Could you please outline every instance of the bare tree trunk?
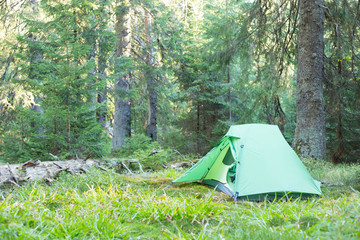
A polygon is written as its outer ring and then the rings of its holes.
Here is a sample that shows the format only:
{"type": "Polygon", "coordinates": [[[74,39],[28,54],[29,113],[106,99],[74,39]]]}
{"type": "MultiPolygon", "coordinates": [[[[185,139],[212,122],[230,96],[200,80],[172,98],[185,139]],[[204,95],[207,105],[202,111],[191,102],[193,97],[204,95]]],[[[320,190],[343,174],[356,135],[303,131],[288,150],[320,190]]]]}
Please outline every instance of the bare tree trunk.
{"type": "MultiPolygon", "coordinates": [[[[115,102],[114,123],[113,130],[112,147],[112,151],[119,151],[125,142],[125,138],[131,136],[131,100],[128,95],[131,85],[131,75],[129,69],[126,74],[120,77],[116,80],[115,87],[115,102]]],[[[120,68],[120,57],[127,56],[125,57],[130,57],[130,52],[131,48],[130,41],[131,37],[130,26],[130,15],[129,6],[126,1],[122,1],[119,6],[117,10],[116,21],[116,34],[118,39],[115,56],[116,58],[115,68],[120,68]]],[[[120,71],[123,69],[116,69],[116,71],[120,71]]]]}
{"type": "MultiPolygon", "coordinates": [[[[106,114],[107,110],[105,104],[107,100],[107,87],[105,86],[104,88],[100,90],[97,96],[97,103],[102,105],[98,108],[97,115],[97,119],[99,123],[100,123],[102,128],[106,128],[106,114]]],[[[103,40],[101,35],[99,41],[99,46],[98,67],[98,78],[99,82],[104,80],[106,75],[105,71],[106,67],[106,59],[104,56],[105,53],[103,44],[104,38],[103,40]]]]}
{"type": "Polygon", "coordinates": [[[67,106],[68,104],[67,109],[67,114],[66,127],[66,131],[67,139],[66,137],[67,146],[67,150],[70,150],[71,136],[71,130],[70,113],[70,107],[68,103],[67,106]]]}
{"type": "MultiPolygon", "coordinates": [[[[101,82],[105,81],[106,77],[105,68],[106,70],[107,64],[107,60],[106,55],[107,57],[106,42],[106,36],[101,35],[98,37],[98,41],[97,48],[98,46],[97,78],[97,82],[101,82]]],[[[106,104],[107,100],[107,85],[105,84],[103,88],[98,90],[97,96],[96,100],[98,105],[96,114],[97,116],[97,121],[101,124],[101,128],[105,129],[108,125],[107,118],[107,108],[106,104]]],[[[104,18],[105,16],[109,14],[109,10],[106,7],[106,3],[102,1],[101,6],[101,11],[104,18]]]]}
{"type": "MultiPolygon", "coordinates": [[[[29,78],[32,79],[39,79],[40,76],[36,75],[35,66],[33,66],[41,62],[43,57],[43,53],[39,47],[37,47],[36,41],[37,41],[35,37],[32,35],[28,36],[32,42],[32,46],[30,47],[31,61],[30,59],[29,78]]],[[[32,105],[31,109],[35,112],[36,112],[40,115],[44,114],[44,110],[41,105],[41,97],[34,93],[34,102],[32,105]]],[[[45,131],[46,131],[42,125],[41,127],[41,122],[32,121],[30,124],[33,129],[44,138],[45,138],[45,131]]]]}
{"type": "Polygon", "coordinates": [[[228,111],[228,119],[231,123],[232,119],[231,104],[231,90],[230,85],[231,81],[230,74],[230,66],[227,66],[227,75],[228,91],[227,95],[228,100],[227,98],[228,104],[229,105],[228,108],[229,108],[228,111]]]}
{"type": "Polygon", "coordinates": [[[157,102],[156,83],[154,75],[152,71],[153,69],[153,65],[154,61],[153,56],[153,51],[151,31],[151,22],[149,10],[145,9],[145,21],[146,43],[147,51],[146,58],[146,62],[148,66],[147,80],[148,102],[149,107],[148,114],[148,120],[146,130],[146,134],[150,137],[152,141],[157,141],[157,102]]]}
{"type": "Polygon", "coordinates": [[[197,108],[196,125],[196,130],[197,134],[196,141],[196,151],[198,155],[200,152],[200,144],[199,140],[200,136],[200,104],[201,103],[197,102],[197,108]]]}
{"type": "MultiPolygon", "coordinates": [[[[35,79],[40,77],[36,75],[35,65],[41,62],[43,57],[43,54],[40,48],[37,46],[36,37],[31,34],[27,37],[29,37],[32,43],[30,49],[30,56],[31,56],[30,60],[29,77],[31,79],[35,79]]],[[[34,99],[35,104],[33,105],[32,106],[32,110],[39,113],[39,114],[43,114],[44,112],[40,104],[40,98],[37,96],[35,96],[34,99]]],[[[43,133],[44,131],[45,130],[40,127],[38,130],[39,133],[43,133]]],[[[31,123],[32,127],[36,127],[36,123],[31,123]]]]}
{"type": "Polygon", "coordinates": [[[296,101],[297,111],[297,122],[293,144],[293,146],[299,153],[303,157],[311,157],[325,160],[326,156],[325,121],[325,114],[322,84],[323,79],[324,57],[324,42],[323,38],[324,30],[324,0],[300,0],[300,18],[299,31],[298,54],[297,89],[297,97],[296,101]]]}
{"type": "MultiPolygon", "coordinates": [[[[229,62],[226,67],[227,69],[227,75],[228,91],[227,95],[228,107],[228,119],[231,123],[232,119],[231,104],[231,91],[230,84],[231,80],[230,75],[230,62],[229,62]]],[[[226,0],[226,19],[228,25],[228,0],[226,0]]],[[[227,41],[227,50],[229,47],[229,45],[227,41]]]]}
{"type": "MultiPolygon", "coordinates": [[[[93,112],[93,117],[94,123],[96,120],[96,110],[97,96],[95,88],[93,92],[91,92],[90,98],[87,102],[91,103],[90,108],[89,110],[93,112]]],[[[91,70],[90,68],[89,74],[91,78],[91,82],[90,83],[92,88],[96,83],[96,73],[97,71],[95,63],[94,66],[91,70]]],[[[92,46],[91,50],[89,54],[89,61],[94,60],[95,62],[96,52],[96,45],[95,41],[92,41],[92,46]]]]}
{"type": "Polygon", "coordinates": [[[341,47],[340,34],[338,28],[339,27],[335,27],[335,43],[337,55],[337,63],[338,61],[337,70],[337,77],[338,81],[335,85],[336,91],[336,97],[337,103],[336,107],[337,123],[336,131],[337,135],[337,147],[336,151],[332,154],[331,159],[333,163],[340,163],[343,161],[342,156],[345,153],[343,134],[342,114],[343,100],[341,92],[342,89],[344,84],[343,82],[342,71],[342,63],[341,59],[343,58],[341,54],[341,47]]]}

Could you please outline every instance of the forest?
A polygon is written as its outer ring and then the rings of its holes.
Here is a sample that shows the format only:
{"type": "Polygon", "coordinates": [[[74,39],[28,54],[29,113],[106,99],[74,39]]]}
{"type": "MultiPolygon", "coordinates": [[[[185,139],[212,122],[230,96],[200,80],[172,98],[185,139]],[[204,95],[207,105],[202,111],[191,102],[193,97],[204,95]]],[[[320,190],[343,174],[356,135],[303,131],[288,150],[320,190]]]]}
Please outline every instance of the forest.
{"type": "Polygon", "coordinates": [[[249,123],[264,123],[278,125],[289,143],[300,152],[303,145],[320,145],[327,154],[312,152],[309,156],[322,158],[335,163],[359,161],[360,130],[359,111],[360,91],[358,78],[359,54],[359,1],[326,1],[318,20],[325,23],[318,39],[302,38],[300,20],[298,1],[293,0],[273,1],[150,1],[34,1],[8,0],[1,3],[1,41],[0,122],[1,160],[11,162],[22,162],[32,159],[48,159],[50,153],[62,159],[81,158],[98,158],[120,151],[127,141],[132,147],[144,141],[156,141],[164,148],[175,149],[180,153],[201,156],[212,147],[231,125],[249,123]],[[311,101],[296,93],[299,66],[303,72],[315,65],[320,74],[309,88],[315,96],[311,101]],[[315,59],[312,65],[298,64],[298,58],[307,58],[310,53],[299,56],[297,47],[300,41],[310,43],[309,48],[318,44],[323,58],[315,59]],[[297,112],[302,100],[308,103],[311,109],[319,108],[318,119],[297,112]],[[323,136],[312,142],[300,134],[307,131],[323,136]],[[323,130],[313,130],[317,126],[323,130]],[[299,134],[294,134],[297,127],[299,134]]]}
{"type": "Polygon", "coordinates": [[[264,239],[296,239],[311,238],[357,239],[360,235],[360,80],[360,0],[0,0],[0,181],[5,177],[2,169],[7,169],[8,179],[0,183],[0,237],[4,239],[264,239]],[[314,199],[266,202],[234,202],[221,193],[195,183],[168,186],[210,151],[226,133],[231,126],[251,123],[277,125],[287,142],[299,157],[314,179],[322,183],[322,195],[314,199]],[[44,167],[45,180],[31,181],[14,175],[39,164],[44,167]],[[75,170],[60,163],[90,160],[92,165],[83,165],[75,170]],[[55,175],[45,163],[50,161],[59,169],[55,175]]]}

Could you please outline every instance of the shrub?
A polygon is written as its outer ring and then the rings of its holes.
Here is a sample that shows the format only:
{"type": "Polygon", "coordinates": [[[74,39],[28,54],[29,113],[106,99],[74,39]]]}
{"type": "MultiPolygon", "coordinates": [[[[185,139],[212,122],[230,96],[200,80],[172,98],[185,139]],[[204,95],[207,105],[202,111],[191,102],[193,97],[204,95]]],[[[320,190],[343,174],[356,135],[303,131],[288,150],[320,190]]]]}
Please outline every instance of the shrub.
{"type": "Polygon", "coordinates": [[[127,139],[125,144],[119,152],[114,154],[118,157],[123,158],[133,158],[138,159],[145,170],[158,170],[164,168],[166,164],[179,158],[179,154],[171,149],[162,147],[159,142],[151,142],[151,139],[143,134],[137,134],[127,139]]]}

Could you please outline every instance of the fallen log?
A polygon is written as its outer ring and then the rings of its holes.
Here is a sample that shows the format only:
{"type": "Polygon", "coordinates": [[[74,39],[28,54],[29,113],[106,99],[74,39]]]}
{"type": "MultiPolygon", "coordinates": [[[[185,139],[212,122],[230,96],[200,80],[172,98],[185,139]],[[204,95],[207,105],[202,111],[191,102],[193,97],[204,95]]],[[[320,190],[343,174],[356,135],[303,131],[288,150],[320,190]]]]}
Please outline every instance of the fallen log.
{"type": "MultiPolygon", "coordinates": [[[[108,168],[121,168],[126,169],[129,174],[135,174],[132,170],[132,164],[138,165],[138,169],[143,173],[144,172],[141,164],[138,159],[120,159],[113,158],[109,159],[90,159],[82,160],[80,159],[76,160],[54,161],[43,161],[45,162],[31,160],[21,164],[10,164],[0,165],[0,188],[4,185],[20,186],[23,183],[39,180],[43,180],[49,184],[53,182],[59,175],[63,171],[74,175],[84,173],[89,173],[88,168],[92,167],[96,167],[104,171],[108,171],[108,168]]],[[[193,161],[182,161],[173,163],[163,168],[188,168],[195,164],[198,160],[193,161]]]]}
{"type": "Polygon", "coordinates": [[[8,184],[17,186],[21,183],[26,182],[37,180],[44,180],[49,183],[53,182],[53,181],[61,172],[65,171],[71,174],[87,173],[88,172],[87,168],[94,166],[101,166],[102,163],[101,160],[96,160],[88,159],[86,160],[77,160],[55,161],[43,161],[45,162],[31,160],[25,163],[21,164],[12,164],[0,165],[0,186],[8,184]]]}

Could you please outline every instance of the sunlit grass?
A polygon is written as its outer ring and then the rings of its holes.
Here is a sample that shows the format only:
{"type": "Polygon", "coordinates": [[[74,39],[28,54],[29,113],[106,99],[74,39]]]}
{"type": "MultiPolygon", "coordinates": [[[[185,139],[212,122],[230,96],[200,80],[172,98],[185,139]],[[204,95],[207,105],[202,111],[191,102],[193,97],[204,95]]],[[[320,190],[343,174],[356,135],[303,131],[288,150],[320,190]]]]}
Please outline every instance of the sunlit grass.
{"type": "Polygon", "coordinates": [[[51,186],[41,183],[34,183],[18,188],[3,190],[2,195],[6,198],[0,202],[0,239],[307,239],[358,239],[360,235],[360,194],[356,189],[359,183],[358,172],[360,166],[336,165],[305,160],[305,163],[312,174],[322,181],[333,183],[335,186],[323,187],[324,196],[317,198],[305,200],[294,199],[290,201],[279,200],[274,202],[234,202],[225,195],[202,185],[194,183],[172,185],[165,188],[174,179],[182,174],[184,170],[163,170],[158,172],[134,175],[111,172],[104,172],[97,169],[91,169],[90,173],[75,176],[63,173],[51,186]]]}
{"type": "Polygon", "coordinates": [[[335,165],[329,162],[319,161],[312,159],[303,159],[303,162],[314,178],[323,182],[332,184],[333,185],[355,185],[360,183],[360,164],[354,164],[350,165],[346,164],[339,164],[335,165]]]}

